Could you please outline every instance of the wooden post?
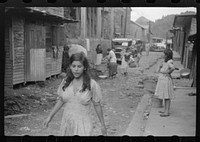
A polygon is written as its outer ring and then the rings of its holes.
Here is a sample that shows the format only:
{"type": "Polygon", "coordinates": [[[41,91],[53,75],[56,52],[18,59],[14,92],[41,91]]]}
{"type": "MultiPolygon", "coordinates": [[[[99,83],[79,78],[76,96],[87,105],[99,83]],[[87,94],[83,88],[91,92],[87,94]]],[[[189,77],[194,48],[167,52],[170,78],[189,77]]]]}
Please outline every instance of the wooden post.
{"type": "Polygon", "coordinates": [[[103,6],[102,13],[102,23],[101,28],[102,26],[101,31],[101,38],[104,38],[104,8],[103,6]]]}
{"type": "Polygon", "coordinates": [[[126,7],[125,16],[125,21],[124,34],[124,39],[126,37],[126,33],[127,21],[127,9],[126,7]]]}
{"type": "Polygon", "coordinates": [[[81,38],[86,38],[86,7],[81,7],[81,38]]]}
{"type": "Polygon", "coordinates": [[[110,8],[111,10],[110,16],[111,20],[111,28],[110,26],[111,30],[111,33],[110,38],[113,39],[114,35],[114,8],[110,8]]]}
{"type": "Polygon", "coordinates": [[[101,15],[102,17],[101,12],[102,8],[97,8],[97,38],[101,38],[101,30],[102,22],[102,18],[101,15]]]}

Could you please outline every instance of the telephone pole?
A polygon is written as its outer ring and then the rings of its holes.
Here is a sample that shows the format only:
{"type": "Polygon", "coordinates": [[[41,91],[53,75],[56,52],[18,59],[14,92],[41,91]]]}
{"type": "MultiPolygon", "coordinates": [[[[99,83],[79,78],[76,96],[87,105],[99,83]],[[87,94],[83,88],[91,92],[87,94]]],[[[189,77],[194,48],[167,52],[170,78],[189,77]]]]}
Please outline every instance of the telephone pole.
{"type": "Polygon", "coordinates": [[[127,6],[126,8],[125,17],[125,21],[124,34],[124,39],[126,37],[126,33],[127,23],[127,6]]]}

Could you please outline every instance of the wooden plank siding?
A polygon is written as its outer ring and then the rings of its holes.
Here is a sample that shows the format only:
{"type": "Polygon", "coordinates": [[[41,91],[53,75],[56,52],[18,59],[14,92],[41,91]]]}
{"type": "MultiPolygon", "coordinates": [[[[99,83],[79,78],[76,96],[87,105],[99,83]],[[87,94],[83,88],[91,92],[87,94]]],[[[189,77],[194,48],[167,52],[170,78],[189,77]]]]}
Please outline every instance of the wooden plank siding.
{"type": "Polygon", "coordinates": [[[45,49],[31,49],[30,52],[30,61],[31,59],[30,66],[30,72],[31,70],[30,75],[31,79],[29,80],[34,81],[44,81],[46,77],[45,74],[45,51],[46,53],[45,49]]]}
{"type": "Polygon", "coordinates": [[[5,30],[5,67],[4,82],[4,86],[8,87],[12,87],[12,76],[13,78],[12,69],[12,50],[10,42],[11,40],[11,21],[6,21],[7,25],[6,23],[5,30]]]}
{"type": "Polygon", "coordinates": [[[25,60],[24,45],[24,19],[19,17],[13,17],[12,20],[12,36],[13,42],[12,40],[13,56],[13,85],[20,83],[23,83],[25,79],[24,74],[24,64],[25,60]]]}
{"type": "Polygon", "coordinates": [[[58,46],[58,57],[56,58],[52,58],[51,63],[51,75],[56,75],[61,73],[62,65],[62,60],[63,50],[63,46],[58,46]]]}
{"type": "Polygon", "coordinates": [[[52,58],[50,57],[47,58],[46,56],[46,78],[50,77],[51,76],[52,64],[51,66],[52,61],[51,63],[52,58]]]}

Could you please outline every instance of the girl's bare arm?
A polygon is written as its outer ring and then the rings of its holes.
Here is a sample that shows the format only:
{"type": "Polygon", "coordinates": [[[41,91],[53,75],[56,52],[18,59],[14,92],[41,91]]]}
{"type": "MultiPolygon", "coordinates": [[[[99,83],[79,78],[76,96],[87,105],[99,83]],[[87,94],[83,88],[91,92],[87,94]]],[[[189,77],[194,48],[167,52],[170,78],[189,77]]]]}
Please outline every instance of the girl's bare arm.
{"type": "Polygon", "coordinates": [[[49,115],[49,118],[52,119],[53,117],[63,105],[64,103],[60,97],[52,110],[49,115]]]}
{"type": "Polygon", "coordinates": [[[97,114],[101,124],[101,127],[103,135],[107,136],[105,135],[107,135],[107,132],[104,120],[102,108],[100,102],[95,102],[93,101],[94,108],[97,114]]]}
{"type": "Polygon", "coordinates": [[[94,108],[97,114],[101,124],[104,125],[105,125],[104,121],[102,108],[100,102],[95,102],[93,101],[94,108]]]}

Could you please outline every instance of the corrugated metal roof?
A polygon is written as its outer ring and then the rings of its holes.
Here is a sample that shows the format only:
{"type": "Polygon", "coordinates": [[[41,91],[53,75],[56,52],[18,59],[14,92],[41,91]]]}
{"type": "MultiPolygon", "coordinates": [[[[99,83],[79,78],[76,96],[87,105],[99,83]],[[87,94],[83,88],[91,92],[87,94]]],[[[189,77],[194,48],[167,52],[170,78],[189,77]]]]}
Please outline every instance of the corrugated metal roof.
{"type": "Polygon", "coordinates": [[[6,7],[6,13],[11,13],[18,14],[16,13],[20,14],[18,13],[25,14],[35,14],[36,16],[40,16],[50,20],[55,20],[59,22],[68,23],[76,23],[80,21],[76,20],[60,16],[51,14],[49,13],[44,12],[46,11],[41,11],[29,8],[30,7],[6,7]]]}

